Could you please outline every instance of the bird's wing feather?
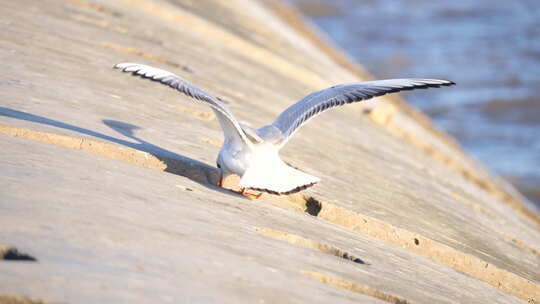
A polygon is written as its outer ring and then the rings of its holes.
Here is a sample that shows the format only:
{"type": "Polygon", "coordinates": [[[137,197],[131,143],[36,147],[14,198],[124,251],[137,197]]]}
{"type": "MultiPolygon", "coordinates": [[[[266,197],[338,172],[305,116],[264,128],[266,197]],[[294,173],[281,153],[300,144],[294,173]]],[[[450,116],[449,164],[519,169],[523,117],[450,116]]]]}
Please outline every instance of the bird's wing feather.
{"type": "Polygon", "coordinates": [[[225,135],[225,141],[241,140],[249,145],[250,143],[241,127],[239,123],[230,110],[216,97],[211,94],[176,75],[167,71],[145,65],[134,63],[119,63],[113,67],[119,69],[125,72],[130,72],[134,75],[166,85],[190,97],[208,104],[214,111],[219,120],[225,135]]]}
{"type": "MultiPolygon", "coordinates": [[[[335,86],[312,93],[305,97],[282,112],[270,126],[278,128],[281,132],[281,137],[279,141],[279,145],[283,146],[298,129],[310,119],[328,109],[386,94],[405,90],[422,89],[433,87],[448,86],[455,84],[454,82],[436,79],[389,79],[346,84],[335,86]]],[[[268,129],[269,125],[260,129],[264,128],[268,129]]]]}

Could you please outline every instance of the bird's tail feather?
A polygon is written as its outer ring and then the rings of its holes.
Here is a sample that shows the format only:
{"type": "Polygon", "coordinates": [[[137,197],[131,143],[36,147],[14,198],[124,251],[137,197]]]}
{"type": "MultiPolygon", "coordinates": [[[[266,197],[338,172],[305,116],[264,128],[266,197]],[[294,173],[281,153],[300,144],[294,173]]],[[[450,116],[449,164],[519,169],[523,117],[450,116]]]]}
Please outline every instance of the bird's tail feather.
{"type": "Polygon", "coordinates": [[[265,168],[252,167],[248,168],[242,177],[240,182],[240,186],[246,188],[278,195],[295,193],[305,189],[316,184],[321,179],[305,173],[299,170],[295,169],[280,161],[279,165],[275,163],[270,166],[265,166],[265,168]]]}

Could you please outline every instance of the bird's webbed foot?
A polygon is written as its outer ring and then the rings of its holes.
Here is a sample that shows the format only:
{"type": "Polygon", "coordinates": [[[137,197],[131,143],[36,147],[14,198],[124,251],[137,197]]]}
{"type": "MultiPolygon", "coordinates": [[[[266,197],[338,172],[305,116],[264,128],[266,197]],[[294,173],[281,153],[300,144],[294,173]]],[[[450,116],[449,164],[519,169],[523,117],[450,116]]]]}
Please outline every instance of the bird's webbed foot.
{"type": "Polygon", "coordinates": [[[255,193],[248,192],[246,188],[242,188],[239,191],[230,189],[230,191],[234,192],[241,195],[249,198],[256,199],[260,198],[263,192],[255,193]]]}

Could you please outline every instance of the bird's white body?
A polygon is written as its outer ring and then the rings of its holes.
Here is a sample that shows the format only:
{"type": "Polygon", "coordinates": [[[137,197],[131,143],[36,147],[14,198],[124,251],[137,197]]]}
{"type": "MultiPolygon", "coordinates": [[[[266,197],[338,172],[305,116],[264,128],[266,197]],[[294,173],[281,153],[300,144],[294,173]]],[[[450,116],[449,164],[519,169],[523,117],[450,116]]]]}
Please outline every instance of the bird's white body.
{"type": "Polygon", "coordinates": [[[126,72],[131,72],[135,75],[165,84],[191,97],[204,102],[211,106],[219,120],[224,133],[224,143],[220,151],[216,162],[221,171],[222,177],[233,174],[240,176],[240,187],[276,194],[291,194],[302,190],[319,182],[318,178],[291,167],[281,160],[279,151],[299,128],[313,117],[330,108],[398,91],[432,87],[447,86],[455,83],[446,80],[430,79],[394,79],[363,82],[340,85],[312,93],[283,111],[272,124],[256,129],[252,129],[241,125],[223,103],[217,98],[203,90],[189,83],[178,76],[166,71],[135,63],[123,63],[114,66],[126,72]]]}
{"type": "Polygon", "coordinates": [[[298,188],[308,187],[320,181],[318,178],[302,172],[287,165],[279,156],[279,147],[271,143],[265,142],[254,144],[249,146],[226,142],[219,152],[217,162],[221,168],[223,176],[235,174],[241,177],[240,183],[240,187],[277,194],[287,194],[296,192],[302,190],[298,188]],[[293,183],[296,187],[290,188],[293,183]]]}

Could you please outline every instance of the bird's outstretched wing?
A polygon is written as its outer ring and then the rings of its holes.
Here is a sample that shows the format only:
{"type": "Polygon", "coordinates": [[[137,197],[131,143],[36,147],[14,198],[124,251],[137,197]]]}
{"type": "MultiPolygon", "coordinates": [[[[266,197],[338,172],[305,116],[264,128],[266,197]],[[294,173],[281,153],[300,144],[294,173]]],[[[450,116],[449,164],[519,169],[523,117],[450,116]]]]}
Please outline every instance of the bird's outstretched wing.
{"type": "Polygon", "coordinates": [[[188,96],[200,101],[207,103],[214,111],[219,120],[225,136],[225,141],[231,141],[240,139],[250,146],[250,143],[236,118],[228,108],[213,95],[174,74],[164,70],[136,63],[119,63],[113,67],[119,69],[125,72],[130,72],[135,76],[139,76],[143,78],[162,83],[188,96]]]}
{"type": "Polygon", "coordinates": [[[312,93],[305,97],[282,112],[271,125],[260,128],[261,133],[268,130],[276,130],[276,127],[280,132],[279,145],[283,146],[298,129],[310,119],[328,109],[386,94],[405,90],[424,89],[432,87],[449,86],[455,84],[454,82],[436,79],[389,79],[337,85],[329,88],[312,93]]]}

